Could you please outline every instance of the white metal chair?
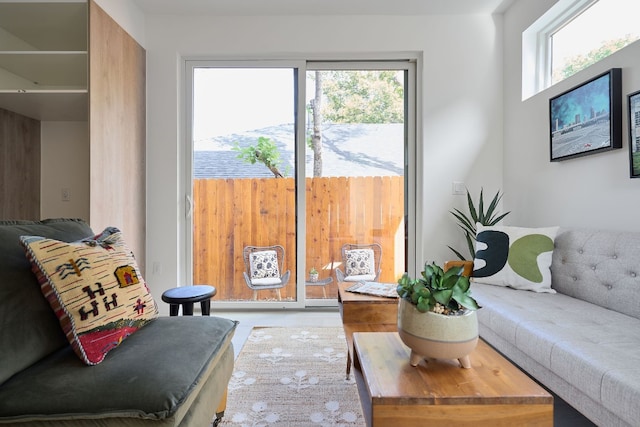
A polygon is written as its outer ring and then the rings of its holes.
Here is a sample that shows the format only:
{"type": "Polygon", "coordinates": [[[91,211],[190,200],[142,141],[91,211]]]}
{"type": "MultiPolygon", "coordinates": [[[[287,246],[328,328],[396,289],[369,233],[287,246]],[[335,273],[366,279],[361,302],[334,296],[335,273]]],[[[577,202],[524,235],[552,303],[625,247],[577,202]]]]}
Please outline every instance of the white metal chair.
{"type": "Polygon", "coordinates": [[[345,270],[344,272],[339,268],[335,269],[338,282],[377,281],[378,281],[381,271],[382,246],[375,242],[370,244],[346,244],[342,246],[341,252],[345,270]]]}
{"type": "Polygon", "coordinates": [[[253,300],[257,300],[257,291],[264,290],[272,289],[276,290],[278,300],[282,300],[280,289],[288,284],[290,277],[290,271],[288,270],[282,274],[284,270],[285,249],[280,245],[273,245],[269,246],[246,246],[243,250],[243,255],[245,266],[245,270],[243,274],[246,283],[249,288],[253,290],[253,300]]]}

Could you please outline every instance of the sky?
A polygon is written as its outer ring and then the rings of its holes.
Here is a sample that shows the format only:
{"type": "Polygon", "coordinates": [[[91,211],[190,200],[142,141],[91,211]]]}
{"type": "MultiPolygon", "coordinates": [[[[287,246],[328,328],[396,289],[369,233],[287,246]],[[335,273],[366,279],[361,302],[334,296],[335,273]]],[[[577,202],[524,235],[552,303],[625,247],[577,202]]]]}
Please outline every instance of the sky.
{"type": "Polygon", "coordinates": [[[293,70],[289,68],[263,68],[259,69],[241,68],[196,68],[194,72],[194,122],[193,139],[197,141],[202,139],[256,129],[274,125],[294,122],[294,85],[293,70]]]}
{"type": "Polygon", "coordinates": [[[640,0],[600,0],[592,6],[553,36],[554,65],[578,54],[585,54],[597,47],[604,41],[621,38],[628,34],[634,34],[640,38],[640,0]]]}

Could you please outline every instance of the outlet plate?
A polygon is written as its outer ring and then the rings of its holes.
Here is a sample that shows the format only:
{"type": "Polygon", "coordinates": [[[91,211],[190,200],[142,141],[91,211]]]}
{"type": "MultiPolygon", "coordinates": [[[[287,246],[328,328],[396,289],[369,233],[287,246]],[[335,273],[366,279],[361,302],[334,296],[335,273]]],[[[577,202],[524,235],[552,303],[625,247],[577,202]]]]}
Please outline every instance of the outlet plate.
{"type": "Polygon", "coordinates": [[[71,200],[71,192],[70,188],[66,188],[66,187],[61,189],[61,201],[66,202],[72,201],[71,200]]]}

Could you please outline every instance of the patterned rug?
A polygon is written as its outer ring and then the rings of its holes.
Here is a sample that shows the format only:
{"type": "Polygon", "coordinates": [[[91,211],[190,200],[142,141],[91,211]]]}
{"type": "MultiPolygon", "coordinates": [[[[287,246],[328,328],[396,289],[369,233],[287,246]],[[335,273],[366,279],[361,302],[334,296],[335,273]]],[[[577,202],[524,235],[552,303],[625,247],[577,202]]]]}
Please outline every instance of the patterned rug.
{"type": "Polygon", "coordinates": [[[342,327],[306,328],[267,328],[255,327],[252,331],[236,360],[233,374],[229,386],[228,402],[221,426],[365,426],[356,384],[352,374],[349,380],[345,380],[346,358],[347,347],[342,327]]]}

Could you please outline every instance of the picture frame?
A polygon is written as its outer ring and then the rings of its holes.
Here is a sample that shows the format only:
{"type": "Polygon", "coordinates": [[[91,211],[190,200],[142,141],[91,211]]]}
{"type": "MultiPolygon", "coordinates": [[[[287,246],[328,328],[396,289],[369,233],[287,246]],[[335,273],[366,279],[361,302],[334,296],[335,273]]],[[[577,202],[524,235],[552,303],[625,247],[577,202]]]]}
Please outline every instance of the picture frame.
{"type": "Polygon", "coordinates": [[[630,178],[640,178],[640,91],[637,91],[628,95],[628,112],[629,134],[629,150],[630,172],[630,178]]]}
{"type": "Polygon", "coordinates": [[[581,84],[550,99],[549,104],[550,132],[550,158],[552,162],[565,160],[601,152],[622,148],[622,93],[621,68],[613,68],[581,84]]]}

